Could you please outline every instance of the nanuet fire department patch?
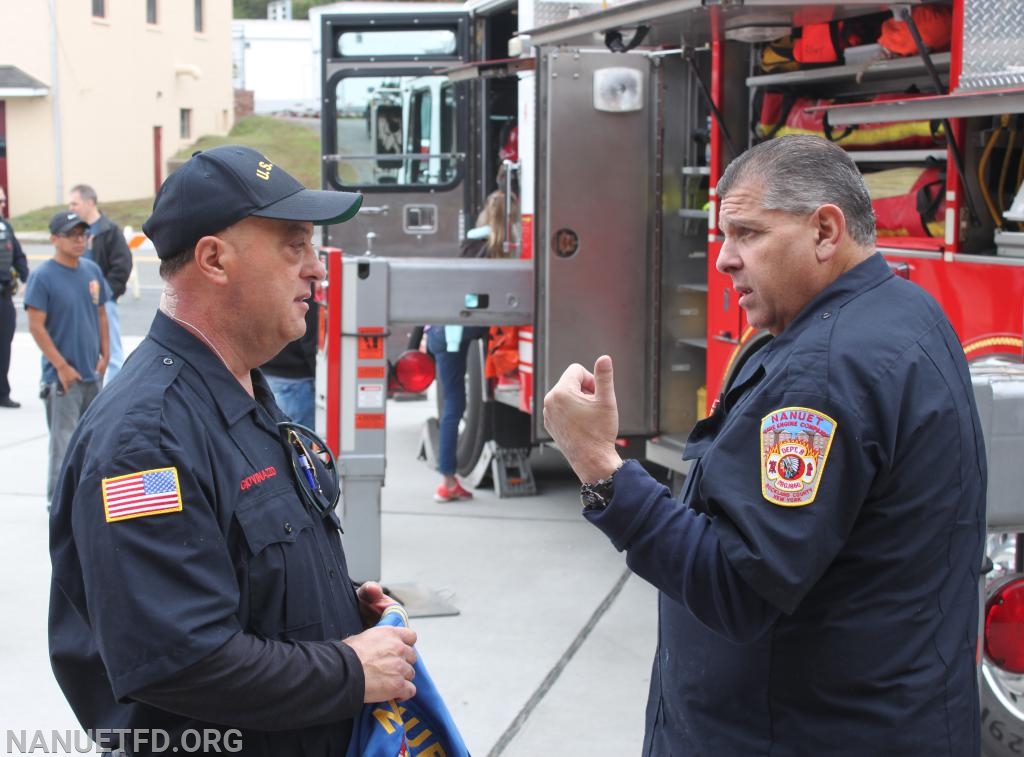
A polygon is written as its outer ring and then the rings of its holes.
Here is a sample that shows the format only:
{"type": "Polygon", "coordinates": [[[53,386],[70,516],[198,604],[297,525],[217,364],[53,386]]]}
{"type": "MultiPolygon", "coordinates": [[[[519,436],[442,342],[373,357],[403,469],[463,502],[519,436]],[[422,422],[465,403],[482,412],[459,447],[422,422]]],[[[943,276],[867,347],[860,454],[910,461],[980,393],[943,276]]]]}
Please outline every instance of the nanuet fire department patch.
{"type": "Polygon", "coordinates": [[[762,493],[766,500],[781,506],[796,507],[808,505],[814,502],[837,426],[833,419],[813,409],[801,407],[785,407],[763,416],[760,433],[761,455],[762,493]]]}

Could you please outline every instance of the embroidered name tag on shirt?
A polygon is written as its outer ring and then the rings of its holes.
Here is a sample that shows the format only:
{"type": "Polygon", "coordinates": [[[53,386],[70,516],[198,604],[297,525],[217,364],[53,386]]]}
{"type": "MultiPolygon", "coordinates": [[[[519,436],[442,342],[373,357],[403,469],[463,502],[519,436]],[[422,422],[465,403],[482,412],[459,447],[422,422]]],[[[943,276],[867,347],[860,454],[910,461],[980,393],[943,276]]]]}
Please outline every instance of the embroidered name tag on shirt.
{"type": "Polygon", "coordinates": [[[240,488],[243,492],[253,486],[260,484],[269,479],[277,475],[276,467],[272,466],[268,467],[249,475],[240,482],[240,488]]]}
{"type": "Polygon", "coordinates": [[[786,407],[770,413],[762,419],[760,432],[762,492],[765,499],[777,505],[795,507],[811,504],[815,498],[837,425],[833,419],[812,409],[800,407],[786,407]]]}
{"type": "Polygon", "coordinates": [[[167,467],[102,479],[102,492],[106,521],[110,522],[182,511],[182,501],[176,467],[167,467]]]}

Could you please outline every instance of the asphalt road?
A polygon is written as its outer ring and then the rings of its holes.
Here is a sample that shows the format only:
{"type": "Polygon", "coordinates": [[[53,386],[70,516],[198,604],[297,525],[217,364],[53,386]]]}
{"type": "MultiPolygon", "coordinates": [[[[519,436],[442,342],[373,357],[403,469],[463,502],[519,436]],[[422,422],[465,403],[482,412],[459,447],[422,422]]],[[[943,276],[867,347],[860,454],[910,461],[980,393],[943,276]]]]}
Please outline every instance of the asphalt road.
{"type": "MultiPolygon", "coordinates": [[[[135,254],[134,261],[134,280],[130,281],[128,290],[119,302],[122,336],[143,336],[148,332],[150,324],[157,309],[162,289],[162,282],[158,275],[159,262],[154,252],[135,254]]],[[[52,245],[33,242],[22,242],[23,250],[28,258],[30,270],[52,257],[52,245]]],[[[27,332],[27,319],[24,314],[20,293],[15,301],[19,314],[16,331],[27,332]]]]}

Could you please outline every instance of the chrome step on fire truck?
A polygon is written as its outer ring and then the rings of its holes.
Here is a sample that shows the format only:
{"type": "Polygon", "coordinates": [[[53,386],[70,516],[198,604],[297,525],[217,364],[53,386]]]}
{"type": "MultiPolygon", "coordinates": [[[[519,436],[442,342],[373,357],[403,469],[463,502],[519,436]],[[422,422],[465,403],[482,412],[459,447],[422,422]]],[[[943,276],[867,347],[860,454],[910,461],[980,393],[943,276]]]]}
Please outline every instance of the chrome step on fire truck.
{"type": "Polygon", "coordinates": [[[379,517],[372,505],[384,475],[383,438],[388,376],[399,370],[404,388],[416,388],[407,363],[388,369],[425,322],[518,326],[519,371],[497,382],[483,380],[483,352],[469,361],[469,404],[459,441],[459,470],[477,484],[489,473],[502,496],[529,491],[528,450],[549,441],[537,408],[566,365],[612,353],[620,386],[620,430],[629,453],[685,477],[682,441],[747,358],[770,337],[749,328],[725,278],[713,268],[722,240],[717,231],[715,185],[729,159],[755,141],[791,131],[822,131],[847,148],[863,170],[885,227],[878,246],[898,272],[929,290],[947,310],[972,365],[989,455],[989,542],[981,661],[984,749],[989,756],[1024,753],[1024,193],[1024,5],[993,0],[894,3],[749,0],[474,0],[465,5],[352,2],[319,15],[322,60],[324,187],[364,192],[364,208],[355,220],[326,230],[329,267],[327,320],[319,392],[326,431],[348,472],[346,520],[367,537],[366,578],[379,571],[379,517]],[[459,243],[499,177],[499,152],[513,126],[518,130],[518,156],[501,172],[522,203],[521,247],[513,261],[458,260],[459,243]],[[877,25],[895,16],[903,37],[882,53],[877,25]]]}

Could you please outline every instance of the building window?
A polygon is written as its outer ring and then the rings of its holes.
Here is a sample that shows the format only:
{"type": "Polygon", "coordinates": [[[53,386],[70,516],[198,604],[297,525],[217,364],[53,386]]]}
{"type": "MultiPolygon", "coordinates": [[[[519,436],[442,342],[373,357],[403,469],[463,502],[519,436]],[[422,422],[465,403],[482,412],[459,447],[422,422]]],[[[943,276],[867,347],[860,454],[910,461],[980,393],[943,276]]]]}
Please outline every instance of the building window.
{"type": "Polygon", "coordinates": [[[293,20],[293,11],[292,0],[271,0],[267,5],[268,20],[293,20]]]}
{"type": "Polygon", "coordinates": [[[98,18],[105,18],[105,0],[92,0],[92,16],[98,18]]]}
{"type": "Polygon", "coordinates": [[[147,24],[154,25],[158,23],[157,0],[147,0],[146,5],[146,18],[147,24]]]}
{"type": "Polygon", "coordinates": [[[195,32],[200,33],[204,31],[203,12],[203,0],[194,0],[194,28],[195,32]]]}
{"type": "Polygon", "coordinates": [[[192,134],[192,110],[187,108],[182,108],[180,111],[180,137],[183,139],[190,139],[192,134]]]}

